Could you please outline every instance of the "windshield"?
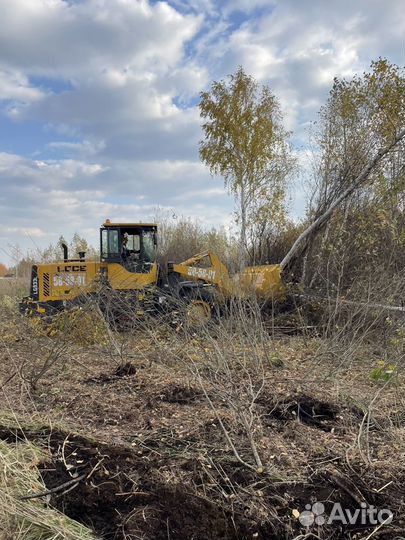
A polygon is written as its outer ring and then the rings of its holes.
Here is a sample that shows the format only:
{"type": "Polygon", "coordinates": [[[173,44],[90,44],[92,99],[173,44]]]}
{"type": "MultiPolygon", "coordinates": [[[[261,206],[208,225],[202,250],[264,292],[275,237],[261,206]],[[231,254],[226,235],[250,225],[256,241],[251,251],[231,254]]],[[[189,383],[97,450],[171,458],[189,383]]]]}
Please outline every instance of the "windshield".
{"type": "Polygon", "coordinates": [[[103,261],[116,262],[123,264],[127,269],[131,268],[131,271],[146,271],[156,260],[156,231],[151,228],[133,227],[111,228],[101,229],[101,258],[103,261]]]}
{"type": "Polygon", "coordinates": [[[125,242],[125,247],[129,250],[135,252],[139,252],[140,250],[140,235],[138,234],[127,234],[124,238],[128,239],[125,242]]]}

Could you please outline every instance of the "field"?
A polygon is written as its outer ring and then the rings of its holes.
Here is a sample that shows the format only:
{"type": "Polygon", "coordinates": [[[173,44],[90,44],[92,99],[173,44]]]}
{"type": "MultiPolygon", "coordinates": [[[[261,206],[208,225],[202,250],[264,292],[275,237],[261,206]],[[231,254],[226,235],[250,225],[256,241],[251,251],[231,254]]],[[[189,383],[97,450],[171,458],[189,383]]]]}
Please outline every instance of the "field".
{"type": "Polygon", "coordinates": [[[403,336],[388,348],[383,328],[376,339],[337,333],[326,337],[316,325],[308,324],[304,310],[286,332],[285,316],[262,319],[255,307],[235,306],[232,316],[196,332],[158,319],[145,321],[121,332],[112,331],[93,309],[82,310],[48,325],[19,317],[14,307],[20,289],[2,290],[0,334],[1,354],[0,374],[1,388],[0,428],[3,471],[0,475],[0,538],[82,538],[174,540],[233,539],[399,539],[404,528],[403,459],[404,384],[401,366],[403,362],[403,336]],[[394,519],[373,520],[327,520],[337,502],[352,514],[357,509],[390,509],[394,519]],[[382,357],[386,350],[392,351],[392,359],[382,357]]]}
{"type": "Polygon", "coordinates": [[[8,296],[12,297],[16,297],[21,295],[28,294],[28,286],[27,279],[19,278],[0,278],[0,297],[8,296]]]}

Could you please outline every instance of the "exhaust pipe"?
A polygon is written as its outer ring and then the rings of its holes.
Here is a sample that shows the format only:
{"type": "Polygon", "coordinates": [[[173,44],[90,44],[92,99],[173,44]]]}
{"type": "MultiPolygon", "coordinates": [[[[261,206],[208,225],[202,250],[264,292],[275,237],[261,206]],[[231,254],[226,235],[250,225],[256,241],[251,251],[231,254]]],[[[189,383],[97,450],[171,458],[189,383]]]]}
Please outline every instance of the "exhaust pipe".
{"type": "Polygon", "coordinates": [[[63,250],[63,254],[64,262],[67,262],[69,260],[68,257],[68,247],[66,243],[62,243],[61,245],[63,250]]]}

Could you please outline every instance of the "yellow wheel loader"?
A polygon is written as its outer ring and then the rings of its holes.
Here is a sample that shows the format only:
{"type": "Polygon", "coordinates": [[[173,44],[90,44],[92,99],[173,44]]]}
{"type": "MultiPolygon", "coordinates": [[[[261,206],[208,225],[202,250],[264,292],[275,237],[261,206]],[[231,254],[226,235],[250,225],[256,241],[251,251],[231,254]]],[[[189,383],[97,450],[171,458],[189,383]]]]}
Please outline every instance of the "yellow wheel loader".
{"type": "Polygon", "coordinates": [[[109,301],[119,303],[121,297],[135,305],[135,314],[141,315],[146,311],[159,311],[162,305],[170,304],[170,298],[176,297],[186,301],[186,315],[192,324],[203,324],[211,318],[213,309],[233,298],[245,298],[253,294],[265,300],[282,298],[285,293],[279,265],[270,265],[249,267],[239,274],[231,277],[227,268],[213,252],[200,253],[181,263],[169,263],[166,272],[162,271],[157,262],[157,225],[152,223],[113,223],[106,219],[100,230],[100,261],[87,261],[84,253],[79,253],[79,258],[69,259],[67,245],[63,245],[63,260],[48,264],[39,264],[32,267],[30,296],[23,298],[20,304],[20,312],[27,314],[51,315],[75,305],[89,295],[105,296],[104,292],[113,291],[109,301]]]}

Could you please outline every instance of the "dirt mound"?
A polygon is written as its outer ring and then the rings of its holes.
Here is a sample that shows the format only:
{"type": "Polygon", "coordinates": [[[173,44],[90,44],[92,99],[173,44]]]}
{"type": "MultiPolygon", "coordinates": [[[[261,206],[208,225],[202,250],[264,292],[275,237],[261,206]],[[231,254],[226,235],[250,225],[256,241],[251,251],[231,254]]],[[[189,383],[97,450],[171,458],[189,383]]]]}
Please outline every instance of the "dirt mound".
{"type": "Polygon", "coordinates": [[[282,399],[274,395],[267,397],[262,397],[257,401],[264,409],[264,416],[268,423],[275,426],[290,422],[297,421],[308,426],[322,430],[326,432],[334,431],[344,424],[342,420],[348,421],[349,419],[358,420],[362,418],[363,414],[359,409],[354,406],[350,408],[341,406],[337,403],[325,400],[321,400],[303,393],[286,396],[282,399]]]}
{"type": "Polygon", "coordinates": [[[50,432],[46,429],[40,432],[12,430],[3,427],[0,431],[0,438],[10,442],[23,437],[47,444],[52,456],[52,461],[42,464],[39,468],[44,483],[51,494],[50,504],[70,517],[94,530],[97,535],[109,540],[148,538],[158,540],[213,537],[226,539],[250,538],[250,534],[239,536],[244,527],[243,522],[236,528],[237,519],[230,512],[208,500],[187,491],[184,485],[162,483],[156,472],[156,462],[129,447],[107,445],[76,435],[72,435],[56,430],[50,432]],[[67,489],[60,489],[65,484],[67,489]]]}
{"type": "Polygon", "coordinates": [[[321,429],[325,431],[330,431],[335,426],[339,410],[337,406],[326,402],[315,399],[306,395],[301,395],[294,398],[289,398],[269,407],[268,417],[280,421],[286,421],[297,420],[307,425],[321,429]]]}
{"type": "Polygon", "coordinates": [[[171,384],[159,395],[159,399],[164,402],[171,403],[184,404],[192,402],[202,397],[202,392],[190,386],[186,387],[178,384],[171,384]]]}
{"type": "Polygon", "coordinates": [[[122,365],[118,366],[114,372],[115,375],[119,377],[132,376],[136,374],[136,368],[132,363],[128,361],[122,365]]]}
{"type": "Polygon", "coordinates": [[[133,363],[127,362],[115,368],[112,374],[107,374],[103,373],[96,377],[92,377],[85,379],[84,383],[89,384],[105,384],[114,382],[120,378],[131,377],[136,376],[137,370],[133,363]]]}

